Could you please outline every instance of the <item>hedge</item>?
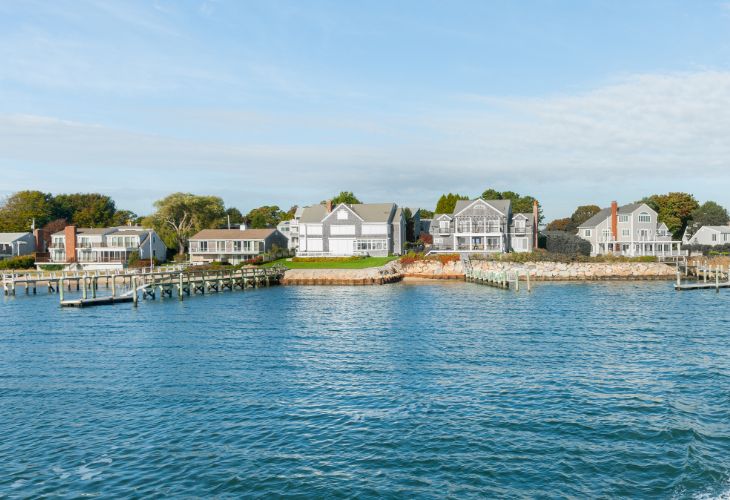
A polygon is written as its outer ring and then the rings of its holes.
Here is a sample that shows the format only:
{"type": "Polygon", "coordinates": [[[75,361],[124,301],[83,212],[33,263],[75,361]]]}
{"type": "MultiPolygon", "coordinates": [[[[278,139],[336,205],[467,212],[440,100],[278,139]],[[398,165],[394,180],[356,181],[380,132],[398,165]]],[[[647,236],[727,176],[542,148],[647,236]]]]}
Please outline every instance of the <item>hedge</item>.
{"type": "Polygon", "coordinates": [[[591,252],[591,244],[585,240],[576,235],[561,231],[548,231],[544,232],[545,238],[545,249],[551,253],[567,255],[581,255],[588,256],[591,252]]]}
{"type": "Polygon", "coordinates": [[[6,259],[0,261],[0,270],[26,269],[30,269],[35,267],[35,258],[32,256],[21,256],[17,257],[13,257],[6,259]]]}

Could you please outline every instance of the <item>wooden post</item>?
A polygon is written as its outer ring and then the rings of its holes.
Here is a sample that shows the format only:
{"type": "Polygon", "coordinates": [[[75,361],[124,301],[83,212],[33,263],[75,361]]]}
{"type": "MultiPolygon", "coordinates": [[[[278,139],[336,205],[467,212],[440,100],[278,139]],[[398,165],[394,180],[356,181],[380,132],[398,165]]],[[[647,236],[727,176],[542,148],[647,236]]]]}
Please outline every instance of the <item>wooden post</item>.
{"type": "Polygon", "coordinates": [[[92,277],[91,279],[92,297],[95,298],[96,298],[96,292],[98,284],[98,278],[96,277],[92,277]]]}
{"type": "Polygon", "coordinates": [[[82,286],[82,297],[83,299],[87,299],[87,285],[86,278],[84,275],[82,286]]]}
{"type": "Polygon", "coordinates": [[[133,299],[133,303],[134,307],[137,307],[138,303],[138,299],[136,281],[136,277],[132,275],[131,279],[132,289],[133,299]]]}
{"type": "Polygon", "coordinates": [[[60,302],[63,302],[64,300],[64,287],[63,278],[60,278],[58,287],[58,291],[60,298],[60,302]]]}
{"type": "Polygon", "coordinates": [[[715,270],[715,278],[716,292],[719,293],[719,288],[720,290],[719,283],[719,266],[717,266],[715,270]]]}
{"type": "Polygon", "coordinates": [[[519,272],[516,271],[515,274],[515,291],[518,292],[519,292],[519,272]]]}
{"type": "MultiPolygon", "coordinates": [[[[116,277],[112,277],[111,282],[111,292],[112,298],[115,298],[116,296],[116,277]]],[[[107,277],[107,288],[109,285],[109,277],[107,277]]]]}
{"type": "Polygon", "coordinates": [[[681,272],[679,266],[677,267],[676,278],[676,285],[678,289],[681,285],[681,272]]]}
{"type": "Polygon", "coordinates": [[[526,275],[527,285],[527,290],[529,294],[531,291],[530,274],[529,270],[528,268],[526,275]]]}
{"type": "Polygon", "coordinates": [[[180,272],[178,278],[178,297],[179,301],[183,301],[183,274],[184,273],[180,272]]]}

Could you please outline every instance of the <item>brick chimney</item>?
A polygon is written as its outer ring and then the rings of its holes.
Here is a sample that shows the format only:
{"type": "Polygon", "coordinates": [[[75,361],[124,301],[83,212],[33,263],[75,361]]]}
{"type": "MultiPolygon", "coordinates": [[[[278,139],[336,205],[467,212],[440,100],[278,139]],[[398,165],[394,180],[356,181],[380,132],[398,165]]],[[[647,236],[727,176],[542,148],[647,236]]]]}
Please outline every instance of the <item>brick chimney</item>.
{"type": "Polygon", "coordinates": [[[538,233],[539,219],[539,205],[537,200],[533,200],[533,249],[536,250],[538,249],[538,245],[539,237],[538,233]]]}
{"type": "Polygon", "coordinates": [[[327,213],[331,213],[333,209],[332,200],[328,200],[327,199],[326,204],[327,213]]]}
{"type": "Polygon", "coordinates": [[[77,229],[75,225],[70,225],[65,227],[64,232],[65,244],[65,248],[66,262],[71,263],[76,261],[77,233],[77,229]]]}
{"type": "Polygon", "coordinates": [[[617,241],[618,229],[618,205],[616,201],[612,201],[611,206],[611,233],[613,237],[613,241],[617,241]]]}
{"type": "Polygon", "coordinates": [[[33,232],[34,236],[35,250],[36,253],[45,253],[47,249],[45,233],[44,229],[35,229],[33,232]]]}

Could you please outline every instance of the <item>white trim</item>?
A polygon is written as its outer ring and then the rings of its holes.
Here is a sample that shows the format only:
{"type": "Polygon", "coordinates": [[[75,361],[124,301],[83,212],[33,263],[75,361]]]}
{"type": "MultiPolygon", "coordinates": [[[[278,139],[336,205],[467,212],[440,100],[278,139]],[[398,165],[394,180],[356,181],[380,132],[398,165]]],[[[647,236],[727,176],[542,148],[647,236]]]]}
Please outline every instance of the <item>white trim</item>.
{"type": "Polygon", "coordinates": [[[484,203],[487,206],[491,208],[500,214],[504,216],[506,216],[506,214],[501,211],[497,209],[486,201],[480,198],[477,198],[470,203],[461,210],[458,212],[453,214],[454,218],[474,205],[475,203],[480,202],[484,203]]]}
{"type": "Polygon", "coordinates": [[[356,217],[362,222],[364,222],[364,220],[350,207],[346,204],[345,203],[341,203],[332,209],[332,211],[322,219],[321,223],[322,223],[334,214],[342,207],[346,208],[348,210],[356,217]]]}

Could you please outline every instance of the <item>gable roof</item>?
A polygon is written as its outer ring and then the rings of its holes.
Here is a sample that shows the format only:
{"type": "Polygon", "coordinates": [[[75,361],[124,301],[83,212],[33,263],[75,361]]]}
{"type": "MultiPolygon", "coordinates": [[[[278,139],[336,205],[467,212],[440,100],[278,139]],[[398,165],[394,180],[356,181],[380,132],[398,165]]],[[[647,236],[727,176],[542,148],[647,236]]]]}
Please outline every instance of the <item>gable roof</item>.
{"type": "Polygon", "coordinates": [[[304,207],[300,220],[300,223],[320,223],[324,218],[327,214],[327,210],[325,205],[319,204],[306,207],[304,207]]]}
{"type": "Polygon", "coordinates": [[[504,215],[506,216],[510,209],[511,204],[511,200],[484,200],[480,198],[477,198],[473,200],[457,200],[453,214],[455,215],[467,208],[476,202],[480,201],[485,203],[504,215]]]}
{"type": "MultiPolygon", "coordinates": [[[[333,208],[332,214],[340,207],[344,205],[346,207],[366,223],[389,222],[391,214],[397,206],[393,203],[370,203],[366,204],[341,204],[333,208]]],[[[326,205],[313,205],[305,208],[300,219],[300,223],[320,223],[331,214],[327,213],[326,205]]]]}
{"type": "Polygon", "coordinates": [[[17,240],[30,234],[32,234],[28,232],[10,232],[6,233],[0,233],[0,244],[8,244],[13,242],[17,240]]]}
{"type": "MultiPolygon", "coordinates": [[[[452,216],[448,214],[441,214],[437,213],[433,216],[432,220],[438,220],[444,217],[448,218],[450,221],[452,218],[452,216]]],[[[425,220],[427,219],[423,219],[421,220],[425,220]]]]}
{"type": "Polygon", "coordinates": [[[330,217],[337,212],[344,209],[351,213],[364,222],[363,218],[356,212],[353,210],[352,206],[344,203],[341,203],[333,207],[332,211],[326,215],[323,219],[323,221],[330,217]]]}
{"type": "Polygon", "coordinates": [[[214,239],[237,240],[263,240],[278,230],[271,228],[267,229],[247,229],[242,231],[239,229],[205,229],[200,231],[189,239],[214,239]]]}
{"type": "MultiPolygon", "coordinates": [[[[590,228],[595,227],[611,216],[611,207],[601,209],[596,215],[595,215],[580,225],[579,228],[590,228]]],[[[618,208],[618,215],[629,215],[636,211],[640,207],[646,203],[633,203],[620,206],[618,208]]],[[[647,208],[651,209],[647,204],[647,208]]]]}
{"type": "Polygon", "coordinates": [[[730,226],[701,226],[703,227],[699,229],[703,229],[705,228],[718,232],[730,232],[730,226]]]}

